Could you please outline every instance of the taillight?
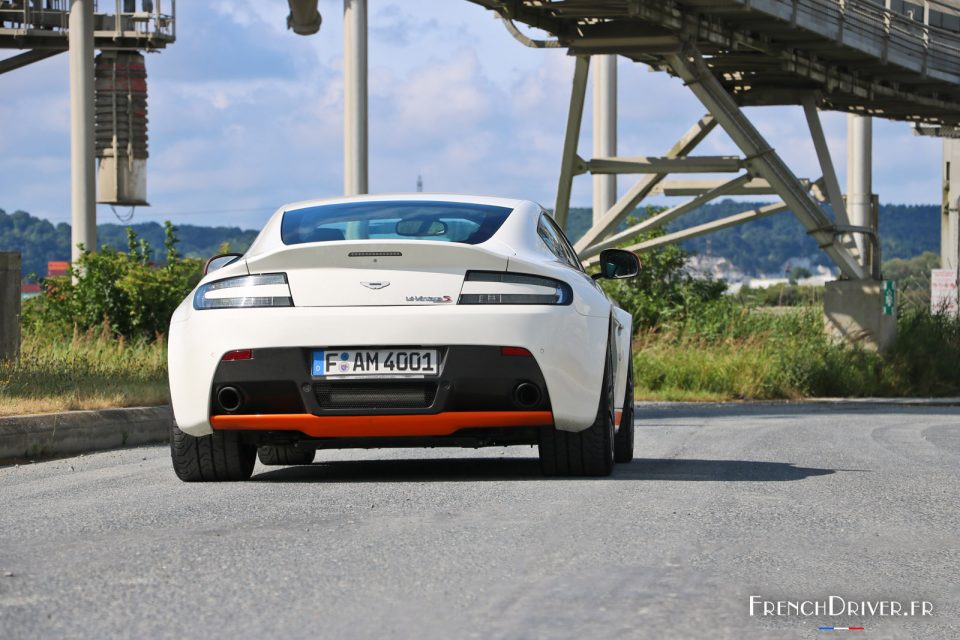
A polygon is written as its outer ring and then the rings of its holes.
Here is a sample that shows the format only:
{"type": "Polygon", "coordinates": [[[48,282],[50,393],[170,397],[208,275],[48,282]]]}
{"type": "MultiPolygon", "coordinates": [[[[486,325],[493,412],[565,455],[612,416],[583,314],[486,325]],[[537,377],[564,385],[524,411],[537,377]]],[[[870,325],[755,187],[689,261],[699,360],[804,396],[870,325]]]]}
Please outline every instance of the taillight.
{"type": "Polygon", "coordinates": [[[562,281],[542,276],[505,272],[467,271],[458,304],[516,304],[539,305],[567,305],[571,303],[573,296],[571,287],[562,281]]]}
{"type": "Polygon", "coordinates": [[[249,360],[253,358],[253,353],[252,349],[243,349],[239,350],[233,350],[226,353],[222,356],[221,361],[230,361],[249,360]]]}
{"type": "Polygon", "coordinates": [[[193,307],[198,310],[228,308],[275,307],[289,307],[294,305],[285,273],[276,273],[236,277],[210,282],[199,287],[194,296],[193,307]]]}

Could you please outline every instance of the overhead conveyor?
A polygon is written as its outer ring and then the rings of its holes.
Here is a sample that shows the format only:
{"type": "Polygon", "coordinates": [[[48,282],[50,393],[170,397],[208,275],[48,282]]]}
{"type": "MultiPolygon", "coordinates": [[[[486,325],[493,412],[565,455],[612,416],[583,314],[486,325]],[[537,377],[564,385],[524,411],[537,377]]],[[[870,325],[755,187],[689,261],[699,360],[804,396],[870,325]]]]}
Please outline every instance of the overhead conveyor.
{"type": "Polygon", "coordinates": [[[617,200],[594,212],[593,226],[575,244],[582,260],[589,265],[602,249],[619,244],[641,251],[790,210],[836,266],[843,280],[874,287],[881,280],[879,241],[874,197],[870,194],[870,116],[911,122],[920,134],[955,135],[960,129],[960,1],[830,0],[470,0],[496,12],[507,23],[510,33],[524,44],[540,48],[564,47],[576,59],[554,213],[559,223],[566,225],[574,176],[586,173],[609,176],[637,174],[640,178],[617,200]],[[613,154],[586,159],[577,154],[591,57],[618,55],[679,78],[708,112],[663,155],[626,157],[613,154]],[[814,180],[798,177],[752,123],[745,106],[801,105],[823,175],[814,180]],[[732,216],[630,244],[630,240],[654,228],[681,220],[683,215],[722,195],[775,194],[781,201],[732,216]],[[850,191],[844,198],[820,121],[821,109],[852,113],[850,191]],[[622,224],[647,197],[657,194],[687,196],[691,199],[623,229],[622,224]],[[694,156],[695,149],[718,125],[733,140],[741,156],[694,156]],[[551,39],[533,41],[516,26],[520,23],[549,32],[551,39]],[[697,179],[696,174],[733,174],[727,179],[697,179]]]}
{"type": "MultiPolygon", "coordinates": [[[[643,176],[596,221],[575,246],[587,262],[607,246],[671,221],[719,196],[744,194],[777,194],[787,206],[773,210],[791,210],[847,279],[866,279],[879,272],[879,255],[863,248],[875,244],[876,229],[851,223],[819,121],[818,109],[833,109],[910,121],[926,127],[955,126],[960,120],[960,3],[922,3],[916,16],[901,11],[908,5],[857,0],[683,0],[667,2],[640,0],[506,2],[502,0],[471,0],[498,12],[519,40],[526,38],[514,25],[517,21],[549,31],[556,40],[527,46],[564,46],[576,59],[555,212],[558,222],[566,223],[573,177],[580,174],[639,174],[643,176]],[[618,54],[679,77],[709,112],[663,156],[581,158],[577,151],[591,55],[618,54]],[[798,178],[757,130],[741,107],[778,104],[802,104],[824,176],[814,181],[798,178]],[[656,193],[695,197],[627,230],[613,233],[645,198],[656,193]],[[718,123],[740,149],[742,157],[697,157],[691,153],[718,123]],[[671,174],[721,173],[737,173],[731,180],[667,180],[671,174]],[[836,215],[831,220],[820,205],[828,201],[836,215]],[[957,16],[956,25],[943,16],[957,16]],[[934,24],[956,26],[954,31],[934,24]]],[[[747,214],[719,222],[718,227],[756,217],[747,214]]]]}

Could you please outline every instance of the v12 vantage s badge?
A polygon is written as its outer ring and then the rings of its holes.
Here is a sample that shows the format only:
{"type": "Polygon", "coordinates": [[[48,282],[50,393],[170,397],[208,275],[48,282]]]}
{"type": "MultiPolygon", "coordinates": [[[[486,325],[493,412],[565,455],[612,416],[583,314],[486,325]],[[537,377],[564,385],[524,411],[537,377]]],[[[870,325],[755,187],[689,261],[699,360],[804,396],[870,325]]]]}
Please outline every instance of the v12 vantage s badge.
{"type": "Polygon", "coordinates": [[[447,295],[441,296],[406,296],[406,302],[425,302],[437,304],[447,304],[453,302],[452,296],[447,295]]]}

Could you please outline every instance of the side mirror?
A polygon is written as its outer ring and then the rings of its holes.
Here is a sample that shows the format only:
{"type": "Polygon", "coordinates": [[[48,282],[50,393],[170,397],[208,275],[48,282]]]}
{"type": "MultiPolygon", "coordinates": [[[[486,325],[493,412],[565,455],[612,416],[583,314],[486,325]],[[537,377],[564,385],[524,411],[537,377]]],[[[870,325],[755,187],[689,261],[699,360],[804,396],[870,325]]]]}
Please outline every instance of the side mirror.
{"type": "Polygon", "coordinates": [[[600,272],[592,277],[595,279],[621,279],[630,278],[638,275],[641,266],[637,255],[629,251],[618,249],[606,249],[601,252],[599,258],[600,272]]]}
{"type": "Polygon", "coordinates": [[[204,266],[203,273],[205,275],[229,265],[241,258],[243,254],[231,253],[214,256],[207,260],[204,266]]]}

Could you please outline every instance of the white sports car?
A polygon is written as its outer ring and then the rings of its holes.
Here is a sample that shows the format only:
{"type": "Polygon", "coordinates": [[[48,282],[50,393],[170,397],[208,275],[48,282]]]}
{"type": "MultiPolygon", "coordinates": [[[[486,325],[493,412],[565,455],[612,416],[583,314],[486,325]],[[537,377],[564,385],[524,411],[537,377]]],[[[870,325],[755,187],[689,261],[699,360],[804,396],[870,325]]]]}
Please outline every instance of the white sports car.
{"type": "Polygon", "coordinates": [[[309,201],[288,205],[274,213],[245,255],[218,256],[208,261],[204,278],[172,316],[169,334],[169,374],[173,412],[171,451],[176,475],[187,482],[249,479],[258,453],[262,464],[309,464],[318,449],[400,447],[538,445],[542,470],[551,475],[606,475],[633,456],[631,316],[611,302],[595,280],[636,276],[640,265],[634,253],[614,249],[601,253],[599,275],[587,275],[566,237],[544,209],[533,202],[498,198],[415,194],[309,201]]]}

